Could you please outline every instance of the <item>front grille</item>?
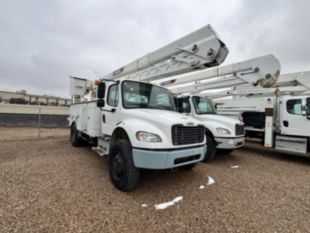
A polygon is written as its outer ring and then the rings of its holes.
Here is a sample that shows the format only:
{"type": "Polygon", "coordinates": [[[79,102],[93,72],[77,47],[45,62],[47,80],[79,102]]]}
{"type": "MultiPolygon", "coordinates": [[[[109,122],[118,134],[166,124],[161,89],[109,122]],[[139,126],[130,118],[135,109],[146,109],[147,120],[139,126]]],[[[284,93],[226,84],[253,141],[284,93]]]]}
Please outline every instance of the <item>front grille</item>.
{"type": "Polygon", "coordinates": [[[244,124],[236,124],[235,127],[236,136],[240,135],[244,135],[244,124]]]}
{"type": "Polygon", "coordinates": [[[182,145],[191,144],[200,143],[204,141],[205,129],[203,125],[193,126],[173,125],[172,128],[172,139],[173,145],[182,145]]]}

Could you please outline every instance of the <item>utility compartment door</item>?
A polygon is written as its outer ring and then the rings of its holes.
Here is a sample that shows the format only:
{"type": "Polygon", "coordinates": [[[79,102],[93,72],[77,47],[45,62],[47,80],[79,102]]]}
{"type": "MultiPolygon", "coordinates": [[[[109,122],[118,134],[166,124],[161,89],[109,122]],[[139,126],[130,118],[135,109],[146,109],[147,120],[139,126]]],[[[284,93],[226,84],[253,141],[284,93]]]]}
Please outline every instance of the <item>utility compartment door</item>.
{"type": "Polygon", "coordinates": [[[89,136],[93,137],[97,137],[100,136],[101,128],[101,112],[99,108],[97,106],[96,102],[92,102],[87,104],[87,114],[85,113],[83,114],[87,115],[87,127],[86,132],[89,136]]]}
{"type": "Polygon", "coordinates": [[[287,135],[306,136],[310,136],[310,120],[308,119],[307,119],[304,106],[306,105],[306,97],[298,96],[284,96],[286,97],[281,97],[279,100],[280,112],[280,117],[281,133],[287,135]]]}
{"type": "Polygon", "coordinates": [[[119,102],[119,84],[116,83],[107,87],[107,96],[105,101],[105,105],[102,109],[101,114],[102,117],[101,124],[102,133],[108,135],[112,135],[113,132],[119,120],[118,117],[118,112],[117,108],[120,103],[119,102]]]}

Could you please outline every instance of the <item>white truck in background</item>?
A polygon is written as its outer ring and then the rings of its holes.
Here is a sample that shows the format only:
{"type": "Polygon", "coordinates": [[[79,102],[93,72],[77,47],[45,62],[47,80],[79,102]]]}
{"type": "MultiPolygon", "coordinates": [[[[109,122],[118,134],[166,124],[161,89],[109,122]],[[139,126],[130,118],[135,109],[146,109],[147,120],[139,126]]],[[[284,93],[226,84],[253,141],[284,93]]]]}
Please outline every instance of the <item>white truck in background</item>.
{"type": "Polygon", "coordinates": [[[271,87],[267,88],[256,87],[251,85],[245,85],[209,95],[216,103],[218,113],[223,115],[241,118],[245,124],[246,135],[246,139],[252,141],[257,141],[261,142],[263,146],[272,149],[293,154],[306,156],[310,157],[310,71],[305,72],[300,72],[281,75],[276,83],[274,83],[271,87]],[[228,96],[232,99],[219,99],[228,96]]]}
{"type": "Polygon", "coordinates": [[[244,145],[244,123],[237,119],[217,114],[213,104],[212,100],[203,95],[203,91],[228,87],[231,85],[238,86],[247,83],[252,83],[261,86],[266,86],[270,85],[276,81],[278,77],[280,69],[280,63],[272,54],[263,56],[240,62],[212,68],[205,70],[184,74],[170,78],[160,82],[161,86],[167,86],[173,93],[177,94],[176,100],[176,104],[178,111],[186,115],[191,116],[201,121],[205,127],[206,131],[207,145],[208,150],[203,162],[208,162],[214,158],[217,150],[226,153],[230,153],[231,151],[244,145]],[[218,77],[224,75],[224,77],[218,77]]]}
{"type": "Polygon", "coordinates": [[[176,105],[179,112],[192,117],[201,121],[205,127],[206,133],[207,146],[208,150],[203,161],[207,162],[211,161],[215,156],[218,149],[223,153],[228,154],[235,149],[240,147],[244,145],[244,124],[240,121],[229,117],[218,115],[211,100],[206,97],[201,96],[197,95],[190,95],[186,96],[178,96],[176,99],[176,105]]]}
{"type": "Polygon", "coordinates": [[[228,51],[224,44],[216,35],[210,25],[194,32],[103,77],[95,84],[89,81],[71,77],[71,92],[73,103],[70,108],[71,141],[73,146],[81,146],[85,140],[95,145],[95,150],[101,155],[108,155],[110,178],[116,188],[122,191],[129,191],[137,185],[141,168],[150,169],[169,169],[179,167],[190,169],[204,158],[206,149],[205,130],[200,121],[176,112],[174,100],[174,96],[168,89],[146,82],[183,73],[204,69],[221,64],[226,58],[228,51]]]}

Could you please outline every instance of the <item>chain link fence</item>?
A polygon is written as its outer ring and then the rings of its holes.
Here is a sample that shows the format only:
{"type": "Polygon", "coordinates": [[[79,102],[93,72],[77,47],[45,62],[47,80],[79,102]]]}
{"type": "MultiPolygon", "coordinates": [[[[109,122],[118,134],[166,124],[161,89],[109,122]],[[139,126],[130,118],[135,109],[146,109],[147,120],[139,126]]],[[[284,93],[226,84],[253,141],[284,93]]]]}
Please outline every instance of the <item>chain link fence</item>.
{"type": "Polygon", "coordinates": [[[44,106],[38,105],[30,105],[8,104],[0,104],[0,141],[7,140],[12,140],[35,139],[54,137],[60,137],[69,136],[68,120],[67,119],[69,115],[69,108],[67,107],[44,106]]]}

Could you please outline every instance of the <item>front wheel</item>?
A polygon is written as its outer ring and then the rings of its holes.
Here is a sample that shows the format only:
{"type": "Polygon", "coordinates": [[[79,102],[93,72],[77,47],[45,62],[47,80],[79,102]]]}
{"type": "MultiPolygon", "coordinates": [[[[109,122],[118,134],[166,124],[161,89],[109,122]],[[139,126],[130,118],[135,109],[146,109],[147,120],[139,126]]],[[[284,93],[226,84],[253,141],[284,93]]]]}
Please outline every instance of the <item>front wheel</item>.
{"type": "Polygon", "coordinates": [[[132,148],[130,142],[126,140],[117,140],[112,146],[110,151],[109,158],[109,171],[111,180],[115,187],[121,191],[129,191],[136,187],[139,179],[140,173],[140,169],[136,168],[133,161],[132,152],[132,148]]]}
{"type": "Polygon", "coordinates": [[[207,150],[205,156],[203,160],[203,162],[207,163],[214,159],[215,158],[216,150],[216,146],[213,140],[210,136],[206,135],[207,145],[207,150]]]}

